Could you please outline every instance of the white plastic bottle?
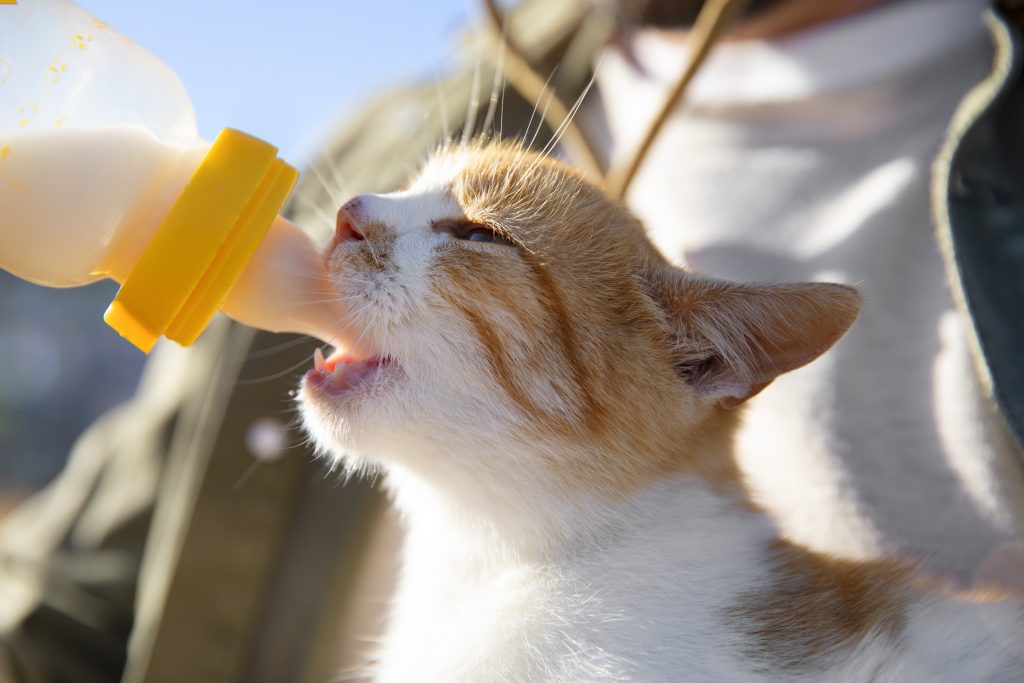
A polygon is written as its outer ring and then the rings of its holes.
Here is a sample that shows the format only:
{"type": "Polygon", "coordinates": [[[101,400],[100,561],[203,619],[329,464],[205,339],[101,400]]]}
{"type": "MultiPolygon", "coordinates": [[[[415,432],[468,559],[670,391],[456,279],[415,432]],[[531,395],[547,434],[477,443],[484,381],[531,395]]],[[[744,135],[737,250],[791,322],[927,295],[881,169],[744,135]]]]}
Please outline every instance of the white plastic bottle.
{"type": "Polygon", "coordinates": [[[218,309],[246,324],[268,330],[305,333],[344,347],[342,311],[329,289],[323,258],[304,231],[277,215],[298,174],[276,156],[276,148],[237,131],[225,130],[212,144],[198,139],[191,103],[178,78],[159,60],[68,0],[21,0],[15,5],[0,5],[0,266],[19,277],[45,286],[70,287],[108,277],[123,283],[105,318],[119,332],[147,352],[161,334],[184,344],[191,343],[218,309]]]}

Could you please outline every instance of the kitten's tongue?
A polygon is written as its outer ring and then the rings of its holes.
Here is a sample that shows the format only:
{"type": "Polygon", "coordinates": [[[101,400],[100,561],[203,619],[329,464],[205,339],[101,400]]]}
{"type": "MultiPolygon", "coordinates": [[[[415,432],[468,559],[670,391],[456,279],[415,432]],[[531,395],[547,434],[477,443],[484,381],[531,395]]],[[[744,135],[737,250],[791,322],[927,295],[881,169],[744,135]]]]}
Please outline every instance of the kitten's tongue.
{"type": "Polygon", "coordinates": [[[342,352],[336,352],[326,359],[318,347],[314,352],[314,368],[311,372],[316,374],[321,381],[330,381],[333,387],[340,390],[345,390],[360,384],[377,372],[383,360],[378,356],[373,356],[357,360],[346,358],[342,352]]]}

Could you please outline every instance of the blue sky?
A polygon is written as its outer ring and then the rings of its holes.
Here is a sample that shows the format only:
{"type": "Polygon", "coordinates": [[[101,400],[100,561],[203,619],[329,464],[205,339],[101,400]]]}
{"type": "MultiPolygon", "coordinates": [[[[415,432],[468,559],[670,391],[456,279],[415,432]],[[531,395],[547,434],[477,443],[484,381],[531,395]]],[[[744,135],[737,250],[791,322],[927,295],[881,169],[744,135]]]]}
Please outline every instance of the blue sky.
{"type": "Polygon", "coordinates": [[[248,0],[180,0],[172,2],[109,0],[78,0],[79,4],[165,61],[182,79],[193,100],[200,134],[208,140],[228,125],[249,132],[279,147],[283,156],[294,164],[302,164],[309,151],[331,126],[381,87],[413,79],[429,79],[452,63],[458,30],[481,16],[476,0],[248,0]]]}

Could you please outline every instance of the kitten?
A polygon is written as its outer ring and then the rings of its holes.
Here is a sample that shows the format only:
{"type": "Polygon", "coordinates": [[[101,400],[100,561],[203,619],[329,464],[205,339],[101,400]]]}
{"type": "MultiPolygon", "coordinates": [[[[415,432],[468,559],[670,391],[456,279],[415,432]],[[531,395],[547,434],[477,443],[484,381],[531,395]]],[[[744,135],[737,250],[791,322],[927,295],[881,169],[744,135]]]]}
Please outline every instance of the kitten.
{"type": "Polygon", "coordinates": [[[837,341],[857,316],[862,302],[856,289],[836,284],[748,285],[712,280],[673,267],[650,245],[638,220],[572,169],[512,146],[482,145],[440,152],[405,192],[357,197],[343,206],[327,259],[338,293],[349,302],[351,322],[365,335],[356,359],[318,356],[300,391],[305,421],[317,444],[355,468],[380,468],[408,527],[400,586],[377,666],[379,681],[1011,681],[1024,677],[1024,606],[1006,595],[958,595],[897,560],[853,562],[809,551],[781,538],[769,519],[747,495],[730,444],[744,402],[778,375],[810,362],[837,341]]]}

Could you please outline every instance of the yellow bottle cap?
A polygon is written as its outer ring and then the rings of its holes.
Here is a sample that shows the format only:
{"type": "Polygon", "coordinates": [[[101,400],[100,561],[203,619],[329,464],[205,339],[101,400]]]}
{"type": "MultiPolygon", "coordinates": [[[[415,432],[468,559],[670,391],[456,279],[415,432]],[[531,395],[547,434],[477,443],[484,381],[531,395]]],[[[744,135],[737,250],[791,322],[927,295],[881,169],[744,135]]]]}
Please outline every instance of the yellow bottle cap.
{"type": "Polygon", "coordinates": [[[224,129],[218,137],[146,247],[139,260],[103,316],[106,323],[147,354],[161,334],[183,345],[190,345],[205,328],[244,269],[287,198],[298,177],[298,171],[276,157],[277,149],[264,141],[232,129],[224,129]]]}

